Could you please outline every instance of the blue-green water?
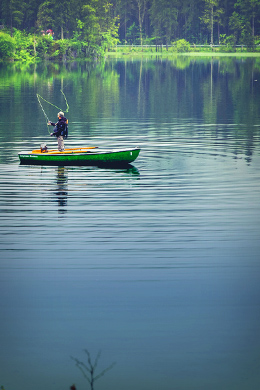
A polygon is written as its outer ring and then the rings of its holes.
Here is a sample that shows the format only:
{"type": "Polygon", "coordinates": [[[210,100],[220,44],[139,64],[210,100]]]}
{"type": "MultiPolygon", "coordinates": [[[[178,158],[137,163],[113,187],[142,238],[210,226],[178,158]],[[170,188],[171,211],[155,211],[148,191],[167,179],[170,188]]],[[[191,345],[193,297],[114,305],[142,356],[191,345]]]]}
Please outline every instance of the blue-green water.
{"type": "MultiPolygon", "coordinates": [[[[1,220],[0,253],[0,384],[7,390],[63,390],[75,383],[77,390],[88,388],[88,384],[70,356],[87,362],[86,347],[94,359],[98,351],[102,351],[97,367],[97,374],[114,362],[115,366],[95,382],[95,390],[229,390],[260,389],[259,361],[260,357],[260,170],[260,59],[252,58],[198,59],[178,56],[175,60],[108,60],[101,64],[38,65],[27,69],[12,65],[0,67],[0,216],[1,220]],[[93,167],[58,167],[20,166],[17,153],[22,150],[30,150],[45,142],[51,147],[57,144],[49,135],[43,112],[36,97],[37,93],[63,110],[67,108],[61,89],[69,102],[69,137],[65,146],[107,146],[120,147],[141,146],[141,154],[129,169],[104,169],[93,167]]],[[[55,121],[58,109],[42,102],[48,118],[55,121]]]]}

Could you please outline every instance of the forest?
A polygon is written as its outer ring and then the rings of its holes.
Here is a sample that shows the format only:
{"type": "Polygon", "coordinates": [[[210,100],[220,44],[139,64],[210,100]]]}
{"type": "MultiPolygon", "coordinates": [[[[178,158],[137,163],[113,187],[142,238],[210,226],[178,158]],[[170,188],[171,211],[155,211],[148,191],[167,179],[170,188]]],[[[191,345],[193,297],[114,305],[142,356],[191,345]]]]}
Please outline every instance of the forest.
{"type": "Polygon", "coordinates": [[[226,45],[232,47],[236,45],[244,45],[249,50],[254,50],[260,42],[260,0],[134,0],[72,0],[2,0],[0,7],[0,56],[5,59],[14,55],[14,59],[21,57],[60,58],[69,52],[71,57],[88,57],[101,55],[118,44],[139,45],[165,45],[167,49],[174,42],[182,40],[192,45],[206,44],[215,45],[226,45]]]}

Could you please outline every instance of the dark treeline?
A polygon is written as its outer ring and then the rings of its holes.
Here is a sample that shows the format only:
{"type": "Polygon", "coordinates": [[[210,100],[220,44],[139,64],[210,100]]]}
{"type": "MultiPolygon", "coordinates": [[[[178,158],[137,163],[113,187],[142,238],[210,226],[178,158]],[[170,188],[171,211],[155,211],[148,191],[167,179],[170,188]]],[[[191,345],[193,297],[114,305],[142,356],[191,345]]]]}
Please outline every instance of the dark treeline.
{"type": "Polygon", "coordinates": [[[96,45],[108,48],[119,42],[131,44],[162,44],[169,45],[175,40],[184,39],[193,44],[240,44],[252,46],[256,43],[260,34],[260,0],[109,0],[53,0],[2,0],[0,7],[0,23],[2,29],[7,29],[12,37],[15,28],[29,33],[41,35],[49,29],[54,30],[54,40],[72,39],[86,42],[92,46],[96,45]]]}

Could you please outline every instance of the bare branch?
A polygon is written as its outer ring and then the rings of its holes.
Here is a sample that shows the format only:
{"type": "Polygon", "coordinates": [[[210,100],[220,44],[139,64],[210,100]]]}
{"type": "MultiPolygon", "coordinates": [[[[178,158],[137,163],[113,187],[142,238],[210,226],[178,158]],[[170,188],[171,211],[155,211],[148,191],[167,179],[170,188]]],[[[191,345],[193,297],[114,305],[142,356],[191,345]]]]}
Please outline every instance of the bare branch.
{"type": "Polygon", "coordinates": [[[106,372],[110,370],[115,366],[116,362],[113,362],[110,366],[105,369],[99,374],[95,377],[94,376],[94,381],[98,379],[103,376],[106,372]]]}
{"type": "Polygon", "coordinates": [[[105,369],[99,374],[95,376],[94,375],[99,359],[101,355],[101,351],[99,351],[96,357],[93,365],[89,351],[86,348],[84,351],[87,355],[87,357],[88,365],[87,365],[76,358],[75,358],[71,356],[71,359],[75,361],[77,366],[90,385],[91,389],[92,390],[94,390],[94,382],[104,375],[105,373],[113,368],[116,363],[115,362],[105,369]]]}
{"type": "Polygon", "coordinates": [[[88,358],[88,362],[90,367],[92,367],[92,364],[90,354],[88,350],[86,349],[83,351],[87,354],[88,358]]]}
{"type": "Polygon", "coordinates": [[[85,363],[78,360],[78,359],[71,356],[71,360],[72,358],[76,363],[77,366],[81,365],[82,366],[90,373],[91,372],[89,368],[85,365],[85,363]]]}
{"type": "Polygon", "coordinates": [[[90,380],[89,378],[85,372],[83,368],[84,367],[89,373],[90,371],[86,365],[82,362],[81,362],[77,359],[73,357],[70,358],[76,362],[76,365],[82,373],[83,375],[90,384],[90,380]]]}
{"type": "Polygon", "coordinates": [[[101,351],[99,351],[95,360],[94,366],[94,370],[97,366],[97,364],[99,359],[101,355],[101,351]]]}

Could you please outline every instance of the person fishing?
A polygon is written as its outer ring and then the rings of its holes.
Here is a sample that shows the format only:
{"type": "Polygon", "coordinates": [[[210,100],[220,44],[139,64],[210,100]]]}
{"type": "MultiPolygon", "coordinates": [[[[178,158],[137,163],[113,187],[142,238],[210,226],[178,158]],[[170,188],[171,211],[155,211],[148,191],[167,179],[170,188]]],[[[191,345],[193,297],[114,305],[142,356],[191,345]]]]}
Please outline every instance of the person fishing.
{"type": "Polygon", "coordinates": [[[56,123],[49,121],[48,120],[48,125],[56,126],[55,127],[53,133],[49,134],[52,136],[56,136],[57,138],[58,146],[58,150],[61,152],[65,151],[64,150],[64,139],[66,139],[68,134],[68,121],[65,117],[63,112],[60,111],[57,115],[58,117],[58,122],[56,123]]]}

